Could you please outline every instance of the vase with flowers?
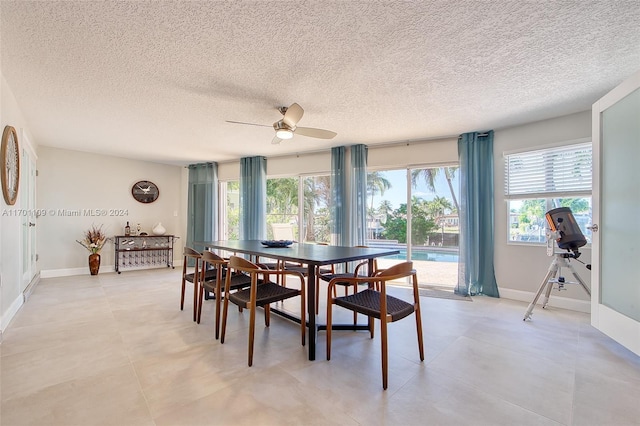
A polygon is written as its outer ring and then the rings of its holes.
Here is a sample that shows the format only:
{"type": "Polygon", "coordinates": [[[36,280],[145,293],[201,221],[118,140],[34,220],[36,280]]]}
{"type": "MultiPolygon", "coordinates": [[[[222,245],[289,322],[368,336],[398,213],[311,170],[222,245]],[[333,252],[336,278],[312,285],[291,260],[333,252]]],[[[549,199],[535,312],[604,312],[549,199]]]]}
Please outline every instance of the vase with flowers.
{"type": "Polygon", "coordinates": [[[91,275],[97,275],[100,267],[100,252],[104,246],[109,241],[102,229],[102,226],[98,227],[94,225],[88,230],[84,232],[84,239],[76,241],[90,252],[89,259],[89,267],[91,275]]]}

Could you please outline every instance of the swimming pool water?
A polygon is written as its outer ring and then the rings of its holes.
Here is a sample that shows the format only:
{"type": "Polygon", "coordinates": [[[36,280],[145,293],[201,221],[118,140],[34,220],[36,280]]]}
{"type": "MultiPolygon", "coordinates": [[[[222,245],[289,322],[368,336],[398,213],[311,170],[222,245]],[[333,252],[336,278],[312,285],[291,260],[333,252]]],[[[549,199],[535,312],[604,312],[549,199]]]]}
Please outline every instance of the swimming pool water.
{"type": "MultiPolygon", "coordinates": [[[[443,252],[437,251],[414,250],[412,253],[412,259],[418,261],[452,262],[457,263],[458,261],[458,253],[443,252]]],[[[383,257],[386,259],[400,259],[404,260],[407,256],[406,250],[401,250],[399,254],[390,256],[383,257]]]]}

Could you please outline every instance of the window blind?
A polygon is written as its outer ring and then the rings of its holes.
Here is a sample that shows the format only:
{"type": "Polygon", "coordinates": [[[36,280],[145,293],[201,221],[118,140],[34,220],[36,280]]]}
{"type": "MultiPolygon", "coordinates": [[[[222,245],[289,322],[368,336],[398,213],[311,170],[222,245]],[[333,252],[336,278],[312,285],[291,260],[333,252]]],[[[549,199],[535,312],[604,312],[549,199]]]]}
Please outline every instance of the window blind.
{"type": "Polygon", "coordinates": [[[569,197],[590,195],[592,188],[592,142],[583,143],[551,148],[505,155],[505,195],[506,199],[527,198],[569,197]]]}

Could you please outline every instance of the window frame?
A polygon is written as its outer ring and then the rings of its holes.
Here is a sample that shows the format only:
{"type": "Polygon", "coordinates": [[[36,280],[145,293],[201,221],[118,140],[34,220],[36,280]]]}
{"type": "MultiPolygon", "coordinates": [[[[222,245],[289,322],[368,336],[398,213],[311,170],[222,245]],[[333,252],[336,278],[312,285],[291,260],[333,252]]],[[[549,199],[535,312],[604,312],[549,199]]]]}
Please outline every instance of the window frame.
{"type": "MultiPolygon", "coordinates": [[[[555,199],[587,199],[589,203],[591,216],[593,208],[593,198],[592,194],[593,190],[592,180],[593,170],[591,176],[588,180],[591,184],[588,190],[583,189],[574,191],[548,191],[524,193],[509,193],[508,183],[509,181],[509,157],[521,154],[527,154],[534,153],[538,151],[561,151],[573,145],[576,146],[590,144],[592,143],[592,138],[580,138],[541,146],[531,147],[509,151],[503,153],[504,178],[503,182],[504,188],[504,195],[506,214],[506,237],[508,245],[540,246],[546,244],[546,237],[544,241],[524,241],[511,239],[512,216],[511,209],[511,202],[516,201],[537,200],[545,200],[545,213],[558,206],[553,205],[555,199]]],[[[589,241],[586,247],[591,247],[591,236],[587,229],[582,229],[583,233],[589,241]]],[[[593,146],[591,146],[591,162],[593,162],[593,146]]],[[[589,222],[592,223],[592,215],[589,222]]]]}

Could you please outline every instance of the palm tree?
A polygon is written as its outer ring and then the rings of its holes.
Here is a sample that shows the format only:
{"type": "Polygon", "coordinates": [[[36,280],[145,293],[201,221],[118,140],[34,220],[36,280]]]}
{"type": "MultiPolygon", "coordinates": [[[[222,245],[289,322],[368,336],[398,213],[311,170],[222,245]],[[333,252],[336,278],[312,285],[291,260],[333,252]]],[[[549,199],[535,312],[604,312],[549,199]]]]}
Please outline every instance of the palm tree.
{"type": "Polygon", "coordinates": [[[447,211],[451,211],[452,205],[449,199],[440,196],[436,196],[432,201],[427,202],[427,208],[429,212],[434,219],[438,216],[444,216],[447,211]]]}
{"type": "Polygon", "coordinates": [[[378,191],[382,197],[385,191],[391,188],[391,183],[384,176],[381,172],[371,172],[367,174],[367,192],[371,198],[371,209],[373,209],[373,199],[375,195],[378,191]]]}
{"type": "Polygon", "coordinates": [[[441,168],[415,169],[411,171],[412,186],[416,187],[421,177],[423,178],[429,190],[434,193],[436,192],[435,183],[436,178],[440,172],[440,170],[444,170],[445,179],[447,181],[456,211],[459,211],[459,206],[452,183],[453,180],[458,167],[445,167],[441,168]]]}
{"type": "MultiPolygon", "coordinates": [[[[304,179],[304,208],[306,229],[304,239],[306,241],[316,241],[316,221],[315,210],[316,206],[326,206],[330,204],[330,176],[313,176],[304,179]]],[[[329,232],[327,228],[322,234],[328,234],[329,232]]]]}
{"type": "Polygon", "coordinates": [[[386,219],[390,215],[393,210],[393,206],[389,200],[382,200],[378,208],[378,213],[384,217],[386,219]]]}

